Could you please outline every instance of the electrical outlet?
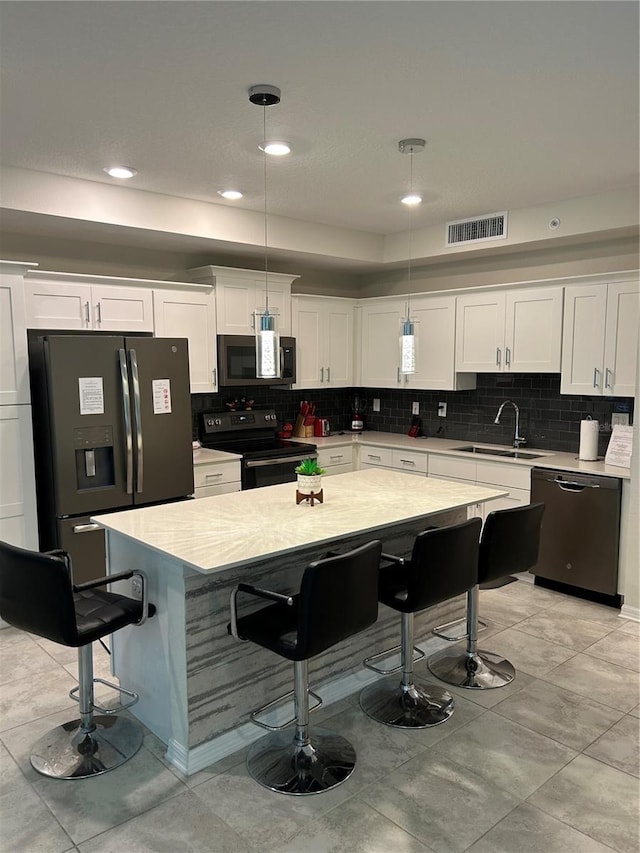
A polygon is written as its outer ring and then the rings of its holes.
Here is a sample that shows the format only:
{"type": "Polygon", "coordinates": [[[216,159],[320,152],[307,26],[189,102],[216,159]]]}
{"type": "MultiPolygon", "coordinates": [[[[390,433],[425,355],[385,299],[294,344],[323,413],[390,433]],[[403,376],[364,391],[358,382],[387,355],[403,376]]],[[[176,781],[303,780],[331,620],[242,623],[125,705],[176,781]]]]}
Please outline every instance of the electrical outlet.
{"type": "Polygon", "coordinates": [[[611,426],[619,425],[628,426],[629,424],[629,412],[613,412],[611,416],[611,426]]]}
{"type": "Polygon", "coordinates": [[[420,406],[419,402],[413,402],[412,405],[412,415],[419,415],[420,411],[420,406]]]}
{"type": "Polygon", "coordinates": [[[131,593],[132,597],[138,600],[142,600],[142,579],[138,576],[134,575],[131,580],[131,593]]]}
{"type": "Polygon", "coordinates": [[[447,403],[445,402],[439,402],[438,405],[437,413],[439,417],[446,417],[447,415],[447,403]]]}
{"type": "Polygon", "coordinates": [[[373,398],[372,404],[372,408],[373,412],[380,412],[380,398],[373,398]]]}

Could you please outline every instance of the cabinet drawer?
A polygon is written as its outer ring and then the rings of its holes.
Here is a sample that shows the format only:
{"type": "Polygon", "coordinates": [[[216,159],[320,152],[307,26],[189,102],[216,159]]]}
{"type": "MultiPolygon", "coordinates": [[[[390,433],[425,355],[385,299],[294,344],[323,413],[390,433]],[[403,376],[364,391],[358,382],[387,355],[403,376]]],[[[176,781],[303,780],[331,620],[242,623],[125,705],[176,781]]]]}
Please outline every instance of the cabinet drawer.
{"type": "Polygon", "coordinates": [[[239,481],[224,484],[199,487],[195,489],[194,495],[196,499],[212,496],[214,496],[236,492],[241,490],[241,485],[239,481]]]}
{"type": "Polygon", "coordinates": [[[330,468],[336,465],[349,465],[351,468],[353,464],[353,448],[349,445],[348,447],[328,448],[318,449],[318,464],[324,468],[330,468]]]}
{"type": "Polygon", "coordinates": [[[194,485],[196,489],[200,487],[216,486],[221,484],[240,481],[241,477],[239,461],[228,461],[230,462],[213,463],[198,465],[194,466],[194,485]]]}
{"type": "Polygon", "coordinates": [[[477,463],[473,460],[430,454],[428,470],[429,474],[453,479],[476,481],[476,467],[477,463]]]}
{"type": "Polygon", "coordinates": [[[478,481],[484,484],[489,484],[524,490],[530,490],[530,473],[531,469],[527,466],[486,462],[477,462],[477,472],[476,476],[478,481]]]}
{"type": "Polygon", "coordinates": [[[402,470],[426,475],[428,466],[428,454],[411,451],[399,450],[393,450],[392,456],[393,462],[393,467],[402,470]]]}
{"type": "Polygon", "coordinates": [[[393,452],[391,448],[369,447],[363,445],[360,449],[360,461],[369,465],[374,465],[393,468],[393,452]]]}

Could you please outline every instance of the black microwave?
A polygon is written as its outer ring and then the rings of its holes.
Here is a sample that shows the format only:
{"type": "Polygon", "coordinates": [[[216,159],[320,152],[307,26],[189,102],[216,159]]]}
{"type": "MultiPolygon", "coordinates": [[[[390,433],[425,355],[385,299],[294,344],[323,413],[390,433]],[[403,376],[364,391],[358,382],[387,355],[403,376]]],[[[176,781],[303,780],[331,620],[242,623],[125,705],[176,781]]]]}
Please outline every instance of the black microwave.
{"type": "Polygon", "coordinates": [[[281,385],[290,385],[296,381],[296,343],[293,337],[280,337],[280,355],[281,377],[265,379],[256,377],[256,340],[254,336],[234,335],[217,335],[218,357],[218,386],[223,387],[238,387],[264,385],[268,386],[281,385]]]}

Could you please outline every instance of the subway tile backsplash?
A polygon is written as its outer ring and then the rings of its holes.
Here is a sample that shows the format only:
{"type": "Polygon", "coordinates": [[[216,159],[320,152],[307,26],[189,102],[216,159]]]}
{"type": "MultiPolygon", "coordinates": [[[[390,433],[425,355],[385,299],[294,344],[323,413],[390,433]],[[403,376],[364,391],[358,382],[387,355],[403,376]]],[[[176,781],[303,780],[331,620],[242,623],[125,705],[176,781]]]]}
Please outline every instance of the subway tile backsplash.
{"type": "Polygon", "coordinates": [[[520,431],[531,447],[570,452],[578,450],[580,421],[589,415],[600,424],[599,454],[604,456],[611,432],[611,415],[619,406],[627,406],[633,422],[633,398],[620,398],[560,395],[560,374],[477,374],[477,389],[465,391],[426,391],[383,389],[350,389],[291,391],[278,388],[234,389],[233,395],[229,392],[210,395],[192,395],[193,430],[197,438],[197,413],[206,409],[222,410],[231,397],[253,399],[255,407],[273,407],[281,423],[294,420],[301,400],[313,400],[317,405],[317,415],[329,419],[332,432],[349,429],[353,398],[356,393],[367,401],[364,415],[365,429],[394,433],[407,433],[412,420],[411,409],[413,402],[419,402],[423,433],[428,436],[492,444],[512,444],[514,432],[514,409],[506,406],[498,426],[493,423],[499,406],[504,400],[512,399],[520,408],[520,431]],[[438,402],[447,403],[447,416],[443,418],[437,416],[438,402]],[[380,412],[373,412],[373,398],[380,399],[380,412]]]}

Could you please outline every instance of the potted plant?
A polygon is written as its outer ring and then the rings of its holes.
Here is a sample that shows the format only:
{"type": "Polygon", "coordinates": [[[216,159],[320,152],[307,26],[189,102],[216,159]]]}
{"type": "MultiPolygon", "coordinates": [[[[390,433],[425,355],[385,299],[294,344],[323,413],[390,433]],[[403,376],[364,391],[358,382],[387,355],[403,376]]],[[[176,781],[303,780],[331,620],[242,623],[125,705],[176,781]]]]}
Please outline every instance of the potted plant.
{"type": "Polygon", "coordinates": [[[300,494],[318,494],[321,490],[321,477],[326,471],[318,465],[317,459],[308,458],[303,460],[295,469],[297,476],[297,489],[300,494]]]}

